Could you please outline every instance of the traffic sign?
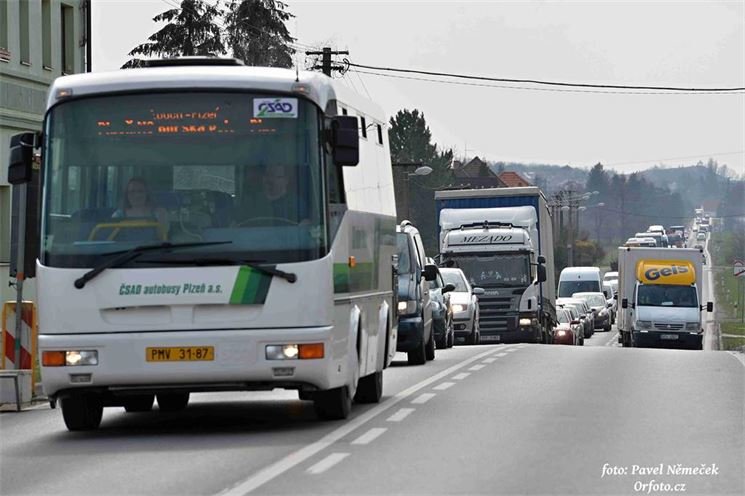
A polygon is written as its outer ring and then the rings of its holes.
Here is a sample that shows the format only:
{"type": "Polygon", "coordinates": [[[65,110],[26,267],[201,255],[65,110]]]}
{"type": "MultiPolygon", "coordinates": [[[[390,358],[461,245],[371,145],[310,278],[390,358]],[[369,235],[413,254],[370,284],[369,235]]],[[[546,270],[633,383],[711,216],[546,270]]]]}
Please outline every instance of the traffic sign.
{"type": "Polygon", "coordinates": [[[745,263],[741,260],[735,260],[734,265],[734,276],[736,277],[745,276],[745,263]]]}

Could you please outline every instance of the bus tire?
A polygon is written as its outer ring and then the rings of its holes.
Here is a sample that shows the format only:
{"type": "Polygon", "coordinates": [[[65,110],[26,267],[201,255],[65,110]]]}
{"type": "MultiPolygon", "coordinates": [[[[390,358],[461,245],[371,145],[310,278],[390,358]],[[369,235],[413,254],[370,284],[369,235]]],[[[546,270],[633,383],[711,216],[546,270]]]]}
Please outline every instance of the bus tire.
{"type": "Polygon", "coordinates": [[[68,397],[61,399],[61,406],[64,421],[69,431],[79,431],[94,430],[99,427],[102,419],[103,407],[103,402],[99,396],[91,394],[83,394],[68,397]]]}
{"type": "Polygon", "coordinates": [[[159,410],[163,412],[173,412],[182,410],[186,408],[189,401],[190,393],[172,393],[158,394],[157,398],[159,410]]]}
{"type": "Polygon", "coordinates": [[[152,394],[146,394],[144,395],[137,395],[125,397],[123,401],[123,405],[126,412],[130,413],[137,412],[147,412],[151,411],[156,396],[152,394]]]}
{"type": "Polygon", "coordinates": [[[318,417],[323,420],[341,420],[347,418],[351,410],[352,399],[349,394],[347,386],[316,392],[313,399],[314,403],[314,408],[318,417]]]}
{"type": "Polygon", "coordinates": [[[378,403],[382,397],[383,383],[383,371],[378,371],[370,375],[360,378],[355,396],[354,401],[358,403],[378,403]]]}

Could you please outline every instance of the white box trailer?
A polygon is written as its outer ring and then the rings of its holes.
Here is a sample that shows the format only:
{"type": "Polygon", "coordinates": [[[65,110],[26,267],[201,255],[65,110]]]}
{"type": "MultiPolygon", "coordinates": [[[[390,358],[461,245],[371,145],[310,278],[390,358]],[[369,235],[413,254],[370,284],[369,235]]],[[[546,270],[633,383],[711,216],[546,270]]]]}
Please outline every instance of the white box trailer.
{"type": "Polygon", "coordinates": [[[712,311],[712,302],[702,307],[702,282],[703,251],[696,249],[680,249],[629,247],[619,247],[618,260],[619,281],[618,296],[620,305],[617,323],[619,331],[619,341],[625,346],[649,346],[702,348],[703,329],[701,311],[705,309],[712,311]]]}

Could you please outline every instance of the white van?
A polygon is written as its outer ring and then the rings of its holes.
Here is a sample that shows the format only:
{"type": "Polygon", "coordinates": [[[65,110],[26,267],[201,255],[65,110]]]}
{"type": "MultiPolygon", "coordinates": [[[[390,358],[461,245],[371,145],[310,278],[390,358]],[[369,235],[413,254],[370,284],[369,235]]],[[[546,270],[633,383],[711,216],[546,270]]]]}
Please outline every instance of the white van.
{"type": "Polygon", "coordinates": [[[574,293],[585,292],[603,292],[601,273],[599,267],[565,267],[560,274],[557,297],[571,297],[574,293]]]}

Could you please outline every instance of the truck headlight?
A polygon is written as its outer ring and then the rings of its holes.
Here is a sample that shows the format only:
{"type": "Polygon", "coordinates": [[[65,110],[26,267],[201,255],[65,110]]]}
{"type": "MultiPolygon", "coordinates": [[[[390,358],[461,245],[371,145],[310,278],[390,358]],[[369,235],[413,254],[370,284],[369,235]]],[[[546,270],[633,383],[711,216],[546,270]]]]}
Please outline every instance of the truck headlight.
{"type": "Polygon", "coordinates": [[[685,330],[688,331],[696,331],[700,330],[700,326],[698,322],[687,322],[685,325],[685,330]]]}
{"type": "Polygon", "coordinates": [[[463,304],[453,304],[452,306],[453,312],[464,312],[467,310],[467,306],[463,304]]]}
{"type": "Polygon", "coordinates": [[[641,330],[650,330],[653,328],[652,321],[643,321],[641,320],[636,322],[636,329],[641,330]]]}
{"type": "Polygon", "coordinates": [[[519,319],[519,325],[522,326],[530,326],[531,324],[531,319],[529,318],[523,318],[519,319]]]}
{"type": "Polygon", "coordinates": [[[398,315],[409,315],[415,313],[417,308],[417,301],[413,300],[406,301],[399,301],[398,306],[398,315]]]}

